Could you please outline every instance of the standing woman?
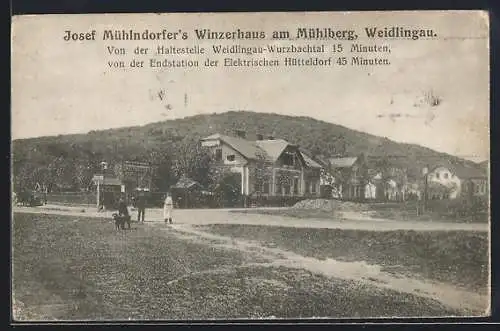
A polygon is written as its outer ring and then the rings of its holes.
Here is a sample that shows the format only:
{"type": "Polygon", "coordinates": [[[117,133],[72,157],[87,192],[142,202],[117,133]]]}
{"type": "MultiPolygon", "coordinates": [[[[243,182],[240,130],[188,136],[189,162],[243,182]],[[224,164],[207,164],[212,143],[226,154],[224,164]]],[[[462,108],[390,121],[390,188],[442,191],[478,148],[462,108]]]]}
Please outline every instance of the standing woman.
{"type": "Polygon", "coordinates": [[[170,222],[168,223],[172,224],[172,219],[173,201],[171,195],[169,192],[167,192],[166,197],[164,201],[164,206],[163,210],[164,218],[165,223],[170,222]]]}

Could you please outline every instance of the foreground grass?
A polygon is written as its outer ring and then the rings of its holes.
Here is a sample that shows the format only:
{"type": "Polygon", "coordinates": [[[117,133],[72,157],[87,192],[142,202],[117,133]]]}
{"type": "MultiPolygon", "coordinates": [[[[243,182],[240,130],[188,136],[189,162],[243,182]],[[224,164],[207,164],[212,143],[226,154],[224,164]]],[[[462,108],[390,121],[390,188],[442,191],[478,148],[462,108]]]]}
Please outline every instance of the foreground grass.
{"type": "Polygon", "coordinates": [[[450,231],[440,231],[436,232],[426,231],[372,231],[329,229],[314,229],[271,226],[217,224],[202,227],[207,230],[219,234],[234,237],[260,241],[264,244],[272,244],[284,249],[303,255],[322,259],[331,258],[346,261],[365,261],[369,263],[381,265],[385,270],[450,283],[470,290],[487,293],[489,256],[488,239],[487,234],[482,232],[450,231]]]}
{"type": "Polygon", "coordinates": [[[339,317],[422,316],[457,315],[461,313],[447,309],[435,301],[368,286],[360,283],[328,279],[302,270],[253,266],[246,266],[246,262],[255,262],[248,256],[177,238],[171,230],[163,231],[145,225],[122,234],[115,232],[111,223],[100,219],[51,215],[15,213],[13,221],[13,293],[18,305],[23,305],[15,318],[20,320],[49,319],[82,320],[173,319],[250,318],[274,316],[291,318],[320,316],[339,317]]]}

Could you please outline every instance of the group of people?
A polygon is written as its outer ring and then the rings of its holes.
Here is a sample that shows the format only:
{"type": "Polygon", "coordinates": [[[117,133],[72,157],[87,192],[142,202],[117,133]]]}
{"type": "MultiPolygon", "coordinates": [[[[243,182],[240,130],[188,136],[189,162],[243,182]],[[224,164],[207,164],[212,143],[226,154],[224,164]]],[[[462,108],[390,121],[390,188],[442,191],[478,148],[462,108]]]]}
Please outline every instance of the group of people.
{"type": "MultiPolygon", "coordinates": [[[[173,207],[173,202],[171,194],[167,193],[164,199],[163,210],[163,214],[164,222],[171,224],[173,223],[172,215],[173,207]]],[[[138,211],[137,218],[137,222],[141,222],[144,223],[145,219],[145,212],[146,208],[147,200],[144,194],[139,195],[135,201],[135,205],[138,211]]],[[[126,205],[125,199],[121,196],[118,206],[118,213],[120,217],[130,217],[127,204],[126,205]]]]}

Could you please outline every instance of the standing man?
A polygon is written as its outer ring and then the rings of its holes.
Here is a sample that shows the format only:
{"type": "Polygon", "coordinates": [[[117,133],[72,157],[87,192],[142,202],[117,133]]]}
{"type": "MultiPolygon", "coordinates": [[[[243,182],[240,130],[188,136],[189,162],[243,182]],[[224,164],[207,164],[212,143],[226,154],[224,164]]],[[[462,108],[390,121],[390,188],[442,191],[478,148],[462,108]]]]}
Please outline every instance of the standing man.
{"type": "Polygon", "coordinates": [[[163,210],[164,215],[164,219],[165,223],[170,222],[168,223],[172,224],[172,219],[173,201],[171,195],[168,191],[167,193],[164,202],[164,212],[163,210]]]}
{"type": "Polygon", "coordinates": [[[137,207],[138,212],[137,221],[140,222],[144,223],[145,217],[146,197],[144,193],[145,192],[140,192],[138,196],[136,201],[137,207]]]}

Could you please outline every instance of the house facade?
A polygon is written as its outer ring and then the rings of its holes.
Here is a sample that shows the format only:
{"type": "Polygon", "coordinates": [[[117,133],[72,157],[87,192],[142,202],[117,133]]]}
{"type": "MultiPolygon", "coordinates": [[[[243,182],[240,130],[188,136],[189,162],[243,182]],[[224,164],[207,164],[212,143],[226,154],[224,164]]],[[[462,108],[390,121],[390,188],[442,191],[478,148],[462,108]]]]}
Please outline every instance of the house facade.
{"type": "Polygon", "coordinates": [[[488,196],[488,178],[486,172],[485,172],[478,168],[463,166],[436,166],[427,173],[428,189],[428,195],[429,199],[455,199],[460,197],[483,196],[488,196]]]}
{"type": "Polygon", "coordinates": [[[366,195],[365,192],[366,185],[365,178],[366,167],[361,157],[337,157],[328,159],[330,174],[335,178],[333,186],[334,186],[333,192],[338,196],[334,196],[334,197],[347,200],[357,200],[364,199],[366,195]]]}
{"type": "Polygon", "coordinates": [[[267,139],[249,140],[239,137],[234,137],[216,133],[201,140],[201,145],[209,149],[216,166],[221,166],[231,172],[240,174],[241,180],[241,194],[248,196],[254,195],[271,196],[320,196],[320,178],[321,166],[296,146],[282,139],[267,139]]]}

